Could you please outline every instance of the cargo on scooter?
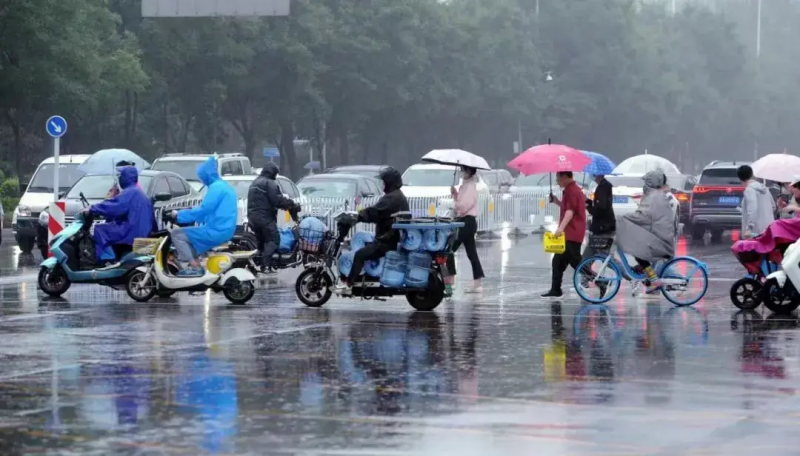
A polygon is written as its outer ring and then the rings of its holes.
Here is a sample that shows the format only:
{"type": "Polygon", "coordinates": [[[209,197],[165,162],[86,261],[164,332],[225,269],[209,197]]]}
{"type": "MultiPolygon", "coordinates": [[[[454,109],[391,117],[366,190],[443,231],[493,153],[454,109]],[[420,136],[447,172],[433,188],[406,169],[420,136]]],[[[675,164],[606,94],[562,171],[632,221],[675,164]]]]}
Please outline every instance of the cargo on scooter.
{"type": "MultiPolygon", "coordinates": [[[[388,297],[404,295],[411,306],[420,311],[431,311],[452,294],[446,284],[455,272],[447,269],[448,259],[452,258],[452,246],[463,223],[442,219],[411,219],[410,211],[391,215],[394,220],[392,227],[401,234],[398,249],[387,252],[383,258],[367,262],[358,274],[359,279],[350,284],[349,293],[342,293],[342,297],[381,300],[388,297]]],[[[297,279],[295,288],[298,298],[309,307],[321,307],[332,297],[334,284],[338,285],[350,275],[356,251],[374,241],[367,233],[354,233],[351,242],[351,251],[343,251],[343,244],[351,230],[358,222],[358,214],[354,212],[343,212],[334,217],[337,225],[337,233],[335,237],[326,232],[300,231],[301,244],[317,256],[317,260],[309,263],[297,279]]]]}

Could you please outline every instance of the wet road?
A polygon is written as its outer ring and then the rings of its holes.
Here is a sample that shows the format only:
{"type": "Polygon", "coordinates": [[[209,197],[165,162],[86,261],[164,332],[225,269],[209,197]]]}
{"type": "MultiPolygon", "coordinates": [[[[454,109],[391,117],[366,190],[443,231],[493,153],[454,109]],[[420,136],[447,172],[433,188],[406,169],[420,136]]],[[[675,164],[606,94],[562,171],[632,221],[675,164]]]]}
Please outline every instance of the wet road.
{"type": "MultiPolygon", "coordinates": [[[[205,294],[136,305],[123,293],[87,286],[74,286],[61,300],[45,299],[36,292],[37,259],[22,257],[6,243],[0,249],[0,357],[0,454],[151,455],[173,454],[468,455],[603,455],[752,454],[755,449],[772,455],[799,454],[792,431],[800,419],[797,380],[800,375],[798,318],[756,314],[736,315],[728,297],[729,285],[744,272],[724,245],[689,246],[682,240],[679,250],[709,261],[712,280],[707,297],[692,308],[675,308],[663,299],[638,300],[623,291],[607,306],[584,306],[574,293],[554,303],[537,298],[549,286],[549,263],[538,237],[482,244],[481,255],[488,276],[483,297],[458,295],[431,314],[416,313],[400,298],[377,304],[336,298],[320,309],[305,308],[294,296],[292,271],[272,279],[247,307],[229,307],[222,296],[205,294]]],[[[470,270],[463,254],[459,258],[460,272],[470,270]]]]}

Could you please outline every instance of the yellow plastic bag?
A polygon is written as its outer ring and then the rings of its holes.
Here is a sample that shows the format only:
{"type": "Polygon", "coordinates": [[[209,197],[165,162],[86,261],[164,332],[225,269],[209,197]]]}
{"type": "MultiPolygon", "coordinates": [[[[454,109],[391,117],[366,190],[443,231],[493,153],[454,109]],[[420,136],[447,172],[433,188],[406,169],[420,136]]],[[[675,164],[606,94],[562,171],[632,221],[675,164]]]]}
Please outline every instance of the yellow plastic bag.
{"type": "Polygon", "coordinates": [[[544,235],[544,249],[546,253],[559,254],[564,253],[566,245],[565,235],[563,233],[557,237],[553,233],[547,232],[544,235]]]}

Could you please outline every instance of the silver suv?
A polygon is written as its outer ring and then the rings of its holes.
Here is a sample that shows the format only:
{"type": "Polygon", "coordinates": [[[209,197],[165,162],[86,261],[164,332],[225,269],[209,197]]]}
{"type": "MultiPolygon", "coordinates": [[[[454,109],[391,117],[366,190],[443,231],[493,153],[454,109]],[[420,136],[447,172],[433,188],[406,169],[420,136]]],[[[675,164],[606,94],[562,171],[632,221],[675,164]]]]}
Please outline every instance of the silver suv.
{"type": "MultiPolygon", "coordinates": [[[[204,186],[198,179],[196,172],[197,167],[208,159],[209,154],[171,153],[156,159],[152,165],[151,169],[159,171],[167,171],[175,173],[187,180],[195,190],[199,191],[204,186]]],[[[221,176],[247,175],[252,174],[252,168],[249,158],[242,153],[226,153],[224,154],[218,154],[218,171],[221,176]]]]}

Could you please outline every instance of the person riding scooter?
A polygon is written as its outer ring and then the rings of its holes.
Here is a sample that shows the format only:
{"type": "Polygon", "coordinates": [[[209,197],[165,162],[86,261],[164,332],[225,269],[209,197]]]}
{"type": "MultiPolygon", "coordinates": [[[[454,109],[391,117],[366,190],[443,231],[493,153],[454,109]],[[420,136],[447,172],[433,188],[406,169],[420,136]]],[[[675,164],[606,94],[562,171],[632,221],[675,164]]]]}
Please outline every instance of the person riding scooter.
{"type": "Polygon", "coordinates": [[[352,285],[357,279],[366,261],[381,259],[388,251],[396,250],[400,239],[400,234],[392,228],[394,221],[392,215],[398,212],[409,211],[409,204],[401,190],[402,184],[402,175],[395,169],[391,167],[386,167],[380,170],[379,176],[384,185],[384,194],[375,205],[362,209],[357,217],[359,222],[375,224],[375,242],[367,245],[356,252],[354,256],[353,263],[348,279],[337,287],[337,291],[344,294],[351,292],[352,285]]]}
{"type": "Polygon", "coordinates": [[[172,216],[181,226],[199,222],[201,226],[176,228],[171,234],[172,239],[181,267],[178,276],[201,276],[206,273],[199,264],[198,257],[210,250],[231,240],[235,234],[238,210],[237,198],[236,193],[232,186],[219,177],[216,157],[212,156],[197,168],[197,174],[202,183],[206,186],[207,191],[201,205],[194,208],[172,212],[172,216]]]}
{"type": "Polygon", "coordinates": [[[153,205],[147,196],[138,185],[138,170],[130,165],[120,168],[119,184],[122,190],[118,195],[83,210],[82,212],[102,216],[107,222],[94,227],[94,236],[96,247],[96,255],[100,263],[116,260],[113,245],[132,245],[135,238],[146,238],[156,225],[155,221],[153,205]]]}
{"type": "Polygon", "coordinates": [[[252,228],[258,240],[258,248],[261,258],[261,271],[272,272],[269,268],[272,256],[278,248],[280,240],[277,222],[277,216],[279,208],[288,211],[299,212],[299,206],[290,199],[284,196],[276,180],[279,170],[278,165],[269,161],[263,168],[259,177],[254,180],[249,189],[248,195],[247,212],[248,223],[252,228]]]}

